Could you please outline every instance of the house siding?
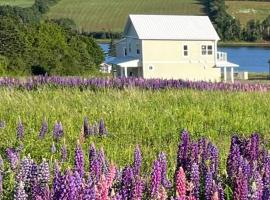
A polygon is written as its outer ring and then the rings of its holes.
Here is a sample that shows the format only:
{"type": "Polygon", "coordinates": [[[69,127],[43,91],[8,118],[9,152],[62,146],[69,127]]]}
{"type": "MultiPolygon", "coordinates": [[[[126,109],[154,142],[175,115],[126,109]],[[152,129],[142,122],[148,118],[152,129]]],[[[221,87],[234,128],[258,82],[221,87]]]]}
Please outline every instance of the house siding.
{"type": "Polygon", "coordinates": [[[142,40],[142,50],[143,54],[142,58],[143,68],[143,78],[155,78],[174,79],[197,80],[216,81],[220,81],[220,68],[214,68],[215,64],[215,54],[216,52],[215,41],[189,41],[167,40],[142,40]],[[212,45],[212,55],[202,55],[201,50],[201,45],[212,45]],[[188,56],[184,56],[183,45],[188,45],[188,56]],[[152,70],[148,69],[152,65],[152,70]]]}

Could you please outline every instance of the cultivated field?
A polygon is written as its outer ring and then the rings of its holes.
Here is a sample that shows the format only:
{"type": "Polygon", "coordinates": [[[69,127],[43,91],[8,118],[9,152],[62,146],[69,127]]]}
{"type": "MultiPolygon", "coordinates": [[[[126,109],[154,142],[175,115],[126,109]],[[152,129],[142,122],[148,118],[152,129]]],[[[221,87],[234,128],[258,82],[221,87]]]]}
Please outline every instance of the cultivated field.
{"type": "Polygon", "coordinates": [[[73,19],[77,23],[80,30],[95,31],[109,30],[116,31],[122,31],[125,23],[127,19],[128,14],[184,14],[191,15],[202,14],[202,7],[198,1],[194,0],[135,0],[137,1],[131,0],[87,0],[61,0],[58,4],[51,8],[51,10],[47,16],[51,18],[56,18],[67,17],[73,19]]]}
{"type": "Polygon", "coordinates": [[[262,20],[266,19],[267,16],[270,15],[270,4],[269,2],[251,1],[226,1],[226,5],[228,6],[228,10],[230,14],[240,20],[241,24],[245,24],[244,25],[251,19],[262,20]]]}
{"type": "Polygon", "coordinates": [[[194,139],[203,136],[210,139],[220,150],[221,166],[224,166],[229,147],[231,135],[235,133],[247,135],[256,131],[267,137],[270,132],[269,120],[270,116],[270,94],[257,92],[251,93],[235,92],[180,90],[171,89],[156,91],[152,91],[133,89],[126,90],[106,89],[98,91],[83,90],[82,92],[79,88],[61,89],[45,87],[37,90],[29,91],[14,89],[1,89],[0,104],[0,120],[6,121],[6,127],[0,130],[0,143],[1,149],[0,154],[4,155],[6,147],[13,147],[16,143],[16,130],[19,116],[24,124],[25,131],[23,155],[31,154],[35,158],[40,160],[44,157],[51,160],[50,151],[52,144],[52,130],[56,120],[60,120],[64,128],[64,136],[68,149],[68,161],[69,165],[73,164],[74,147],[79,137],[84,117],[88,116],[91,123],[104,117],[105,124],[109,133],[107,138],[89,137],[82,146],[86,152],[91,142],[95,142],[98,148],[103,146],[109,160],[113,160],[118,165],[122,166],[132,162],[134,149],[137,143],[141,146],[144,159],[143,166],[143,172],[149,172],[153,161],[159,151],[167,153],[170,178],[172,177],[175,169],[176,151],[179,140],[179,134],[182,129],[187,128],[194,139]],[[38,135],[44,116],[49,124],[49,133],[44,140],[38,140],[38,135]]]}
{"type": "Polygon", "coordinates": [[[0,5],[8,5],[15,6],[26,7],[31,6],[34,2],[34,0],[1,0],[0,3],[0,5]]]}

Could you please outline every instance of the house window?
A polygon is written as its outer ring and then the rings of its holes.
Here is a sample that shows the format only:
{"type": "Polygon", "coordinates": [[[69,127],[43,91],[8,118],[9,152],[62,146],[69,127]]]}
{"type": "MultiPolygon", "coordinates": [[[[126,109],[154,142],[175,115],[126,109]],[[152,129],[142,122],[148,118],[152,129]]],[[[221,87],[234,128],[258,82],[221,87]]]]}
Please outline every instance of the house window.
{"type": "Polygon", "coordinates": [[[139,44],[136,44],[137,52],[137,54],[140,54],[140,49],[139,44]]]}
{"type": "Polygon", "coordinates": [[[131,52],[131,43],[129,43],[129,52],[131,52]]]}
{"type": "Polygon", "coordinates": [[[184,56],[188,56],[188,47],[189,46],[185,45],[183,47],[183,54],[184,56]]]}
{"type": "Polygon", "coordinates": [[[124,48],[124,56],[127,56],[127,50],[128,49],[124,48]]]}
{"type": "Polygon", "coordinates": [[[154,67],[153,66],[149,66],[149,69],[150,71],[154,69],[154,67]]]}
{"type": "Polygon", "coordinates": [[[211,45],[202,45],[201,47],[201,51],[202,55],[212,55],[213,53],[213,46],[211,45]]]}

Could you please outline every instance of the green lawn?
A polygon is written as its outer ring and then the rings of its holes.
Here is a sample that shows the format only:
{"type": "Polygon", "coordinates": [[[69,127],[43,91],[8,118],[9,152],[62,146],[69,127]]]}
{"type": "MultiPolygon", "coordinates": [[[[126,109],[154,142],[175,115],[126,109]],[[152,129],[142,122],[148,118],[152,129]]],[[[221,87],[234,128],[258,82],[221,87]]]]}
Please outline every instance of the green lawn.
{"type": "Polygon", "coordinates": [[[31,6],[34,2],[34,0],[0,0],[0,5],[9,5],[14,6],[27,7],[31,6]]]}
{"type": "MultiPolygon", "coordinates": [[[[26,131],[24,142],[24,155],[29,153],[35,158],[40,159],[44,157],[53,160],[55,156],[50,157],[50,149],[52,142],[52,128],[55,121],[59,120],[63,123],[66,143],[69,149],[69,165],[73,164],[73,151],[76,141],[79,137],[84,115],[88,116],[91,122],[98,120],[103,117],[109,131],[109,138],[91,137],[84,142],[85,152],[92,141],[99,147],[103,146],[109,159],[121,166],[132,162],[135,144],[141,145],[144,159],[143,167],[145,171],[149,172],[153,160],[159,151],[164,151],[168,155],[169,163],[169,173],[172,178],[174,169],[180,129],[187,128],[192,134],[193,138],[204,136],[210,139],[219,147],[223,166],[228,152],[231,134],[237,133],[247,135],[255,131],[262,133],[265,137],[269,137],[270,129],[269,123],[270,115],[270,93],[217,92],[185,90],[166,90],[160,91],[132,90],[108,90],[96,91],[73,89],[51,89],[47,87],[34,91],[0,89],[0,120],[5,120],[7,125],[6,129],[0,129],[0,154],[4,154],[5,147],[15,146],[16,141],[16,125],[19,117],[23,120],[26,131]],[[48,119],[50,132],[44,140],[38,140],[37,136],[44,116],[48,119]]],[[[59,157],[59,152],[55,155],[59,157]]]]}
{"type": "Polygon", "coordinates": [[[107,30],[118,31],[122,31],[125,23],[127,19],[128,14],[184,14],[191,15],[202,14],[202,6],[195,0],[127,0],[61,0],[58,4],[51,8],[51,10],[47,16],[51,18],[56,18],[67,17],[73,19],[77,23],[80,30],[95,31],[107,30]]]}
{"type": "Polygon", "coordinates": [[[226,1],[226,5],[228,6],[228,10],[230,14],[240,20],[241,24],[245,25],[250,19],[262,20],[266,19],[267,16],[270,15],[270,4],[269,2],[251,1],[226,1]]]}

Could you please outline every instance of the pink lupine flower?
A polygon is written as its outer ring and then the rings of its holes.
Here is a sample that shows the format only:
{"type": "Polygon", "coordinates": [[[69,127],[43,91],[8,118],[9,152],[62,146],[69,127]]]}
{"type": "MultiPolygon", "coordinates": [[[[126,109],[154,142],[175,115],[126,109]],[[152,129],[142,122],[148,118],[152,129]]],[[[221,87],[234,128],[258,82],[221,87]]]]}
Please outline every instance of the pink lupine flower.
{"type": "Polygon", "coordinates": [[[112,187],[113,181],[115,177],[116,173],[116,168],[114,164],[111,164],[109,168],[109,170],[106,178],[107,182],[107,184],[108,188],[112,187]]]}
{"type": "Polygon", "coordinates": [[[177,173],[176,178],[176,189],[177,195],[181,198],[185,198],[186,194],[186,180],[185,173],[182,167],[180,167],[177,173]]]}

